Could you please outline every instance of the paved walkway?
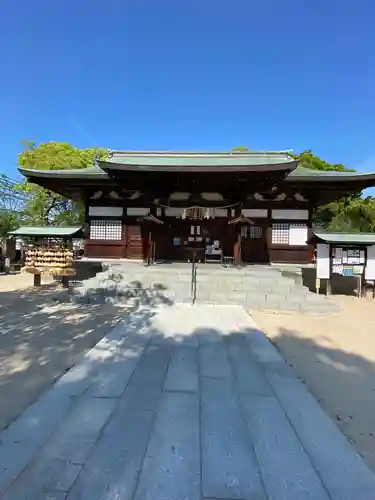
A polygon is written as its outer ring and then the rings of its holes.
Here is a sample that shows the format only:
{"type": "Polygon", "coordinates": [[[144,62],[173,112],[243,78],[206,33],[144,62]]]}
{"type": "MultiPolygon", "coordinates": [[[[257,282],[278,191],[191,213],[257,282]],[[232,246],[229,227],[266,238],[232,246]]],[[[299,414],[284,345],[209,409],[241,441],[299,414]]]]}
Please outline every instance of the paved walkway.
{"type": "Polygon", "coordinates": [[[266,339],[242,308],[235,306],[202,306],[176,305],[138,311],[116,327],[89,352],[82,361],[68,372],[0,436],[0,497],[6,500],[210,500],[214,499],[241,500],[375,500],[375,477],[266,339]]]}

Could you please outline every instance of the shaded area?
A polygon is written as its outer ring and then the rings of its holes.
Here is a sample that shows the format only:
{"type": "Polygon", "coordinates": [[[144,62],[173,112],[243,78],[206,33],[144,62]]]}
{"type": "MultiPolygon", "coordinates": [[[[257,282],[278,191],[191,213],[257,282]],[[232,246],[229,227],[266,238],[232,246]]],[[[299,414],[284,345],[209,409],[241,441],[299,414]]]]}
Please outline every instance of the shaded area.
{"type": "Polygon", "coordinates": [[[52,300],[56,293],[56,284],[50,283],[38,289],[31,288],[14,291],[0,291],[0,402],[0,430],[4,428],[59,377],[63,373],[76,363],[85,352],[96,344],[124,315],[127,311],[136,309],[142,302],[154,305],[159,302],[165,303],[161,292],[151,294],[148,290],[140,289],[138,298],[130,305],[95,304],[82,306],[71,304],[62,304],[52,300]]]}
{"type": "Polygon", "coordinates": [[[128,316],[92,349],[80,362],[3,434],[0,449],[0,490],[5,491],[4,500],[29,499],[40,499],[42,495],[66,499],[159,498],[184,498],[189,500],[249,498],[281,500],[336,500],[344,498],[370,499],[375,487],[375,479],[339,432],[259,330],[240,307],[183,306],[167,307],[142,306],[128,316]]]}
{"type": "Polygon", "coordinates": [[[153,283],[148,286],[142,283],[138,280],[125,281],[122,276],[111,275],[100,284],[95,277],[93,282],[88,280],[80,283],[78,282],[73,285],[70,285],[68,289],[59,292],[54,295],[54,299],[59,302],[67,302],[79,304],[126,304],[136,308],[142,305],[152,305],[156,303],[167,305],[172,305],[172,299],[166,296],[169,291],[167,287],[161,283],[153,283]]]}
{"type": "MultiPolygon", "coordinates": [[[[298,285],[302,285],[307,288],[312,292],[316,292],[316,267],[302,267],[295,269],[291,268],[282,270],[283,276],[293,279],[298,285]]],[[[358,296],[358,276],[344,276],[336,274],[332,274],[331,281],[331,293],[334,295],[358,296]]],[[[375,282],[367,281],[362,285],[369,296],[373,296],[374,290],[375,282]]],[[[327,294],[327,280],[322,279],[320,282],[319,294],[327,294]]]]}
{"type": "Polygon", "coordinates": [[[355,298],[347,297],[345,301],[340,301],[343,306],[343,312],[339,315],[320,317],[307,317],[303,315],[272,315],[258,312],[254,313],[255,320],[264,331],[297,375],[304,383],[338,427],[356,447],[371,468],[375,471],[375,343],[373,336],[375,329],[375,311],[371,300],[361,301],[355,298]]]}

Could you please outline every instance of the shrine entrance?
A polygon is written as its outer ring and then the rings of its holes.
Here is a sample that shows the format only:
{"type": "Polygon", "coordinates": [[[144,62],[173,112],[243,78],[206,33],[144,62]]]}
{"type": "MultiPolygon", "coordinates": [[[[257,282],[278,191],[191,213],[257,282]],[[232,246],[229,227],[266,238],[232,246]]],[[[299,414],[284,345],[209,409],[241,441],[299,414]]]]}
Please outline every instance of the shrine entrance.
{"type": "Polygon", "coordinates": [[[209,217],[209,209],[198,207],[192,207],[185,210],[183,218],[171,218],[166,221],[164,227],[162,228],[164,236],[164,255],[167,260],[188,262],[192,259],[194,254],[197,260],[201,262],[222,262],[223,255],[232,255],[235,233],[228,228],[228,221],[227,217],[209,217]]]}

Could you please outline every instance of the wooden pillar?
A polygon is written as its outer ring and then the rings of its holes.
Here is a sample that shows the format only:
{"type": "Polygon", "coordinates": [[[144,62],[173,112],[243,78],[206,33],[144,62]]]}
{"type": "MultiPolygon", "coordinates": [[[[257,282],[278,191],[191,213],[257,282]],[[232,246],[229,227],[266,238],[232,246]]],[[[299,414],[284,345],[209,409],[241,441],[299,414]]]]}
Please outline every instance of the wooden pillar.
{"type": "Polygon", "coordinates": [[[144,236],[143,241],[143,259],[146,264],[150,265],[152,262],[152,228],[150,223],[145,221],[141,224],[143,225],[142,231],[144,236]]]}
{"type": "MultiPolygon", "coordinates": [[[[311,202],[309,202],[308,207],[308,242],[312,237],[312,228],[313,210],[313,206],[311,202]]],[[[309,262],[314,262],[314,245],[310,243],[308,243],[309,262]]]]}
{"type": "Polygon", "coordinates": [[[84,240],[84,256],[88,256],[88,243],[90,235],[90,229],[89,208],[89,198],[86,194],[85,197],[85,205],[84,226],[83,232],[84,240]]]}
{"type": "Polygon", "coordinates": [[[268,262],[271,263],[272,261],[272,206],[269,206],[268,209],[267,213],[266,232],[266,238],[265,236],[266,244],[266,249],[268,256],[268,262]]]}
{"type": "Polygon", "coordinates": [[[37,274],[32,275],[34,276],[34,284],[33,282],[34,287],[40,287],[41,285],[41,274],[39,273],[37,274]]]}
{"type": "Polygon", "coordinates": [[[123,258],[127,258],[127,207],[125,206],[123,207],[122,226],[122,251],[121,253],[123,258]]]}
{"type": "MultiPolygon", "coordinates": [[[[240,265],[241,255],[241,238],[239,230],[239,228],[236,224],[232,224],[234,234],[235,238],[234,237],[233,252],[233,261],[234,265],[238,266],[240,265]]],[[[235,207],[234,211],[234,217],[239,217],[241,214],[241,208],[239,207],[235,207]]],[[[231,214],[230,218],[233,218],[232,209],[231,207],[229,213],[231,214]]]]}
{"type": "Polygon", "coordinates": [[[240,266],[242,265],[243,258],[242,260],[242,235],[241,233],[242,229],[240,225],[238,228],[237,226],[238,235],[237,233],[237,238],[238,252],[236,265],[240,266]]]}

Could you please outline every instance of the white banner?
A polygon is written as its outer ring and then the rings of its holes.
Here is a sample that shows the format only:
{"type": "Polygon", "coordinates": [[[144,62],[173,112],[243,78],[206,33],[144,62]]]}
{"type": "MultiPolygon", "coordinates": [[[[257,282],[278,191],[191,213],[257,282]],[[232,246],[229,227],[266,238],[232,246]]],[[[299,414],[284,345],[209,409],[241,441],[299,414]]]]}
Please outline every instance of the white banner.
{"type": "Polygon", "coordinates": [[[367,247],[367,264],[365,270],[365,279],[370,280],[374,280],[375,278],[375,245],[374,245],[367,247]]]}
{"type": "Polygon", "coordinates": [[[321,279],[330,279],[330,246],[327,244],[317,244],[317,255],[316,278],[321,279]]]}

